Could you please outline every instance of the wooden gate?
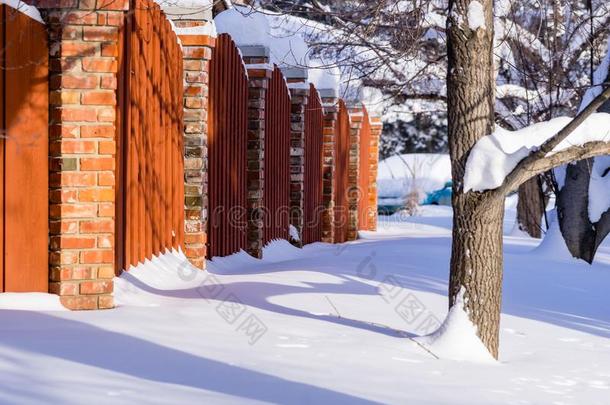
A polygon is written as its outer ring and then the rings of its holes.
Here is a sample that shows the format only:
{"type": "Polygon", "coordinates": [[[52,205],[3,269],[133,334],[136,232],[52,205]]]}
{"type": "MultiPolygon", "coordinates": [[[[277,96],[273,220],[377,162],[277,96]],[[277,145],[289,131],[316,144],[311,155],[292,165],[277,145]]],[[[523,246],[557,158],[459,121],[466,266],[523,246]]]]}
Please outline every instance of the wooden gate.
{"type": "Polygon", "coordinates": [[[246,165],[248,83],[247,74],[239,52],[230,36],[222,33],[217,39],[210,65],[209,94],[208,133],[208,237],[209,245],[207,251],[208,257],[225,256],[246,248],[247,169],[246,165]]]}
{"type": "Polygon", "coordinates": [[[121,69],[119,75],[119,125],[121,129],[117,146],[119,186],[117,190],[117,266],[119,270],[142,262],[169,249],[181,247],[184,237],[184,195],[182,122],[183,84],[182,51],[171,25],[156,3],[149,0],[133,0],[123,32],[121,69]]]}
{"type": "Polygon", "coordinates": [[[342,243],[347,241],[348,221],[348,175],[349,153],[349,146],[350,124],[348,111],[343,100],[339,100],[339,106],[338,119],[336,128],[335,139],[335,202],[334,213],[335,219],[334,224],[335,234],[334,243],[342,243]]]}
{"type": "Polygon", "coordinates": [[[376,180],[371,178],[370,164],[371,158],[371,131],[370,118],[367,109],[363,105],[363,119],[360,134],[359,169],[358,172],[358,230],[369,230],[370,210],[377,208],[371,206],[369,188],[371,182],[376,180]]]}
{"type": "Polygon", "coordinates": [[[48,54],[47,35],[44,25],[6,5],[0,5],[0,95],[2,102],[0,106],[0,189],[0,292],[48,292],[48,133],[48,54]]]}
{"type": "Polygon", "coordinates": [[[291,133],[290,122],[291,104],[289,90],[281,70],[275,65],[270,83],[265,103],[265,114],[264,167],[265,171],[264,186],[264,220],[263,245],[275,239],[288,239],[289,235],[290,181],[290,137],[291,133]]]}
{"type": "Polygon", "coordinates": [[[324,208],[322,188],[323,188],[322,170],[323,162],[323,117],[324,113],[319,94],[314,86],[310,84],[310,94],[305,112],[305,168],[304,191],[304,220],[302,236],[303,244],[318,242],[322,240],[322,213],[324,208]]]}

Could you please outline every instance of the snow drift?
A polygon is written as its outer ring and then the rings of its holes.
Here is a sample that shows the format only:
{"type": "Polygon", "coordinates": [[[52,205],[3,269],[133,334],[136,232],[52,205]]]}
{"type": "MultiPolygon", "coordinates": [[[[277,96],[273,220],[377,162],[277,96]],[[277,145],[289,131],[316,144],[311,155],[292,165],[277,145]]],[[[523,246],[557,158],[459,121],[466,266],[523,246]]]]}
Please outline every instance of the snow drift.
{"type": "Polygon", "coordinates": [[[403,199],[416,187],[421,193],[421,203],[425,197],[425,194],[442,188],[451,178],[451,169],[449,156],[445,154],[405,154],[390,157],[380,162],[377,179],[378,195],[381,203],[383,199],[394,199],[399,200],[403,199]]]}

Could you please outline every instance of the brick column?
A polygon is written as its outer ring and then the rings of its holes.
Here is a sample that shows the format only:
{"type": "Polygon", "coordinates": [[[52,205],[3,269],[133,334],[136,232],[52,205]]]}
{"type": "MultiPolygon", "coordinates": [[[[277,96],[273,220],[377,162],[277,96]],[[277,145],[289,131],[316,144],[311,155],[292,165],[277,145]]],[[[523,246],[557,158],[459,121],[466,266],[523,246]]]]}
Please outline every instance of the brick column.
{"type": "Polygon", "coordinates": [[[335,135],[337,127],[339,105],[338,104],[339,100],[336,90],[332,89],[318,89],[324,110],[323,149],[323,204],[324,208],[322,214],[322,242],[330,243],[334,243],[334,204],[335,198],[334,194],[335,176],[335,135]]]}
{"type": "Polygon", "coordinates": [[[364,116],[362,107],[352,107],[349,109],[350,121],[349,150],[348,169],[348,226],[347,239],[351,241],[358,239],[358,207],[359,199],[363,197],[359,189],[360,137],[360,133],[363,123],[364,116]]]}
{"type": "Polygon", "coordinates": [[[308,74],[307,69],[299,68],[290,68],[282,70],[287,81],[291,96],[291,138],[290,161],[290,224],[296,229],[299,236],[298,241],[290,238],[290,242],[297,247],[303,247],[302,239],[304,222],[304,185],[305,163],[305,110],[308,102],[309,92],[308,74]]]}
{"type": "Polygon", "coordinates": [[[371,207],[371,212],[368,217],[369,219],[368,230],[373,231],[377,230],[377,225],[378,215],[377,206],[378,202],[377,185],[378,164],[379,158],[379,142],[383,127],[380,117],[371,117],[371,151],[369,163],[370,164],[369,191],[369,207],[371,207]]]}
{"type": "Polygon", "coordinates": [[[183,48],[184,88],[184,149],[185,213],[185,254],[191,263],[201,269],[205,268],[207,232],[207,134],[208,82],[209,62],[215,42],[215,38],[209,35],[196,34],[199,27],[205,32],[207,23],[203,21],[187,21],[179,20],[174,22],[176,26],[183,48]]]}
{"type": "Polygon", "coordinates": [[[263,221],[264,153],[265,127],[265,99],[272,75],[273,69],[269,62],[269,48],[261,46],[240,47],[247,70],[249,79],[248,86],[248,134],[247,157],[247,188],[248,192],[246,209],[247,215],[247,252],[255,258],[262,258],[263,240],[263,221]]]}
{"type": "Polygon", "coordinates": [[[65,2],[54,2],[53,6],[38,5],[47,20],[49,32],[50,66],[49,72],[50,90],[50,182],[50,256],[50,292],[58,294],[63,305],[71,309],[92,309],[113,308],[113,301],[115,206],[115,165],[116,143],[115,113],[117,78],[117,43],[124,12],[128,7],[128,1],[88,0],[74,0],[65,2]],[[60,9],[56,4],[66,4],[60,9]]]}

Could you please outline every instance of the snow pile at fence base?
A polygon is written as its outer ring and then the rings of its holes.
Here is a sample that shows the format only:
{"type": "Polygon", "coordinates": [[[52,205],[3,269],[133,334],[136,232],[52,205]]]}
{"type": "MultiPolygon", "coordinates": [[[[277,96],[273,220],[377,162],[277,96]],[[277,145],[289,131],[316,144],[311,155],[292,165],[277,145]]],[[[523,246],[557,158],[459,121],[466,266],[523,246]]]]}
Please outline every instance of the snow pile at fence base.
{"type": "Polygon", "coordinates": [[[169,250],[164,253],[155,257],[151,260],[146,260],[137,266],[133,266],[127,271],[114,279],[114,289],[115,303],[118,307],[126,305],[139,306],[156,306],[155,299],[159,295],[159,291],[171,291],[170,295],[194,298],[200,298],[195,289],[203,283],[206,277],[206,273],[191,265],[182,251],[169,250]]]}
{"type": "MultiPolygon", "coordinates": [[[[464,180],[464,192],[473,191],[482,191],[499,187],[510,172],[516,167],[518,163],[538,148],[547,140],[555,135],[571,121],[571,117],[558,117],[545,122],[537,123],[516,131],[510,131],[499,128],[492,134],[481,138],[472,149],[468,158],[464,180]]],[[[554,149],[552,153],[560,152],[574,146],[581,146],[589,142],[599,141],[606,142],[610,141],[610,114],[604,113],[596,113],[587,118],[580,126],[554,149]]]]}
{"type": "Polygon", "coordinates": [[[464,308],[464,295],[465,291],[464,288],[457,295],[455,305],[450,309],[446,319],[437,331],[429,335],[416,338],[414,339],[421,344],[441,359],[447,359],[461,361],[467,361],[481,363],[495,363],[495,361],[478,336],[476,328],[470,320],[464,308]]]}
{"type": "Polygon", "coordinates": [[[378,195],[380,199],[386,198],[401,199],[408,195],[413,190],[413,186],[417,187],[422,194],[421,199],[425,198],[425,194],[443,188],[446,183],[451,179],[451,170],[449,156],[445,154],[406,154],[393,156],[384,160],[379,163],[377,182],[378,195]]]}
{"type": "Polygon", "coordinates": [[[48,311],[68,311],[60,302],[58,295],[45,293],[0,293],[0,310],[18,310],[37,311],[41,310],[48,311]]]}

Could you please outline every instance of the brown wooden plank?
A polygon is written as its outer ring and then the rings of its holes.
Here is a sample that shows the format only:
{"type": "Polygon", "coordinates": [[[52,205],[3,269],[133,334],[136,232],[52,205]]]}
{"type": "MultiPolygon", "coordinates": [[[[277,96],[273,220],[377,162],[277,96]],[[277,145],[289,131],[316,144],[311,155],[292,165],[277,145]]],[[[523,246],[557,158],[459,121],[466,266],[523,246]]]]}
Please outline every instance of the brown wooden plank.
{"type": "Polygon", "coordinates": [[[305,244],[321,241],[322,236],[321,215],[323,205],[322,196],[322,189],[323,185],[322,174],[322,169],[323,161],[322,156],[323,134],[323,111],[319,95],[315,87],[310,84],[310,94],[305,112],[305,156],[304,205],[304,219],[303,242],[305,244]]]}
{"type": "MultiPolygon", "coordinates": [[[[158,158],[159,162],[159,184],[161,196],[160,201],[161,205],[160,209],[159,228],[162,234],[161,241],[161,248],[163,252],[171,243],[169,236],[171,231],[167,225],[167,220],[169,212],[167,207],[171,207],[167,198],[168,193],[167,186],[168,182],[167,177],[167,165],[168,131],[169,127],[167,109],[167,104],[170,99],[168,95],[168,86],[169,80],[160,80],[160,93],[161,101],[160,125],[159,154],[158,158]]],[[[167,49],[162,40],[161,43],[162,48],[160,54],[161,75],[168,78],[171,72],[168,68],[168,64],[167,49]]],[[[166,34],[166,29],[163,25],[161,35],[162,39],[166,34]]]]}
{"type": "Polygon", "coordinates": [[[138,249],[136,257],[136,263],[142,262],[146,255],[145,196],[146,189],[144,189],[145,173],[144,166],[145,156],[142,135],[147,129],[146,122],[147,113],[146,106],[146,75],[147,75],[145,62],[146,54],[146,47],[145,36],[147,25],[146,17],[147,13],[147,5],[143,0],[138,0],[136,8],[137,12],[136,17],[138,28],[138,40],[140,47],[140,51],[139,55],[133,55],[136,59],[138,67],[136,74],[137,76],[137,87],[138,91],[137,106],[139,117],[139,124],[135,136],[135,144],[137,148],[137,175],[133,182],[137,185],[136,191],[138,228],[134,236],[137,243],[138,249]]]}
{"type": "Polygon", "coordinates": [[[151,157],[148,162],[150,166],[151,178],[150,184],[151,188],[151,238],[151,254],[158,255],[161,250],[161,245],[159,225],[160,216],[159,212],[160,202],[164,197],[159,187],[159,174],[158,157],[160,153],[159,148],[160,129],[161,99],[159,92],[161,78],[160,51],[160,32],[164,25],[159,10],[155,7],[152,14],[153,20],[153,33],[151,43],[152,48],[151,63],[151,81],[153,93],[153,97],[151,105],[153,112],[151,117],[152,123],[152,129],[149,133],[151,144],[151,157]]]}
{"type": "Polygon", "coordinates": [[[129,95],[130,91],[130,76],[131,19],[126,17],[120,32],[118,55],[119,59],[118,63],[119,69],[118,73],[117,106],[116,110],[117,128],[116,178],[115,201],[116,206],[115,239],[115,274],[120,275],[121,271],[127,268],[129,264],[130,253],[127,235],[127,212],[129,208],[127,188],[127,178],[128,156],[131,108],[129,95]]]}
{"type": "Polygon", "coordinates": [[[246,247],[246,233],[244,227],[235,220],[244,221],[239,215],[241,210],[245,209],[247,193],[246,185],[247,107],[247,77],[238,51],[230,36],[223,34],[218,37],[210,65],[209,114],[209,128],[208,147],[209,161],[208,174],[209,178],[208,225],[209,244],[208,257],[228,255],[246,247]]]}
{"type": "Polygon", "coordinates": [[[4,138],[6,126],[5,119],[6,97],[5,88],[5,59],[4,50],[6,46],[5,41],[5,12],[6,6],[0,3],[0,91],[0,293],[4,291],[4,281],[5,277],[4,266],[4,185],[4,148],[5,140],[4,138]]]}
{"type": "Polygon", "coordinates": [[[263,202],[265,210],[263,243],[266,244],[275,239],[288,239],[288,226],[289,222],[288,209],[290,202],[290,168],[289,164],[290,154],[290,94],[280,69],[276,66],[273,72],[265,102],[265,152],[264,156],[265,162],[264,194],[263,202]]]}
{"type": "Polygon", "coordinates": [[[7,12],[5,36],[6,68],[5,92],[11,95],[10,103],[6,104],[5,120],[7,129],[5,147],[5,224],[4,252],[5,262],[5,290],[15,292],[48,292],[48,53],[46,29],[43,25],[16,11],[7,12]]]}
{"type": "Polygon", "coordinates": [[[178,214],[178,241],[177,246],[184,248],[184,236],[185,232],[184,225],[185,221],[184,210],[184,187],[185,183],[184,174],[184,141],[182,132],[183,130],[183,79],[182,75],[183,69],[183,63],[182,52],[177,42],[176,38],[172,43],[174,50],[175,58],[178,62],[177,67],[174,71],[174,87],[177,94],[174,100],[174,104],[177,117],[176,120],[177,156],[178,167],[176,184],[178,187],[178,191],[176,201],[176,207],[178,214]]]}

